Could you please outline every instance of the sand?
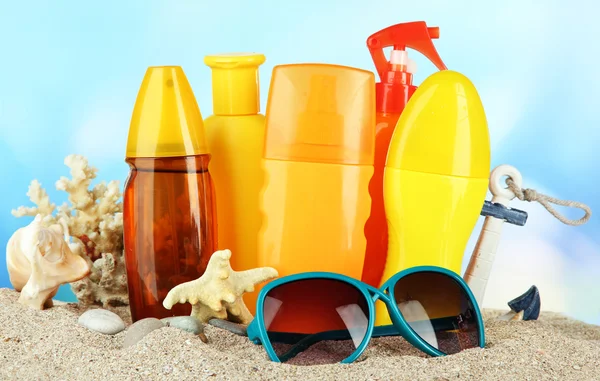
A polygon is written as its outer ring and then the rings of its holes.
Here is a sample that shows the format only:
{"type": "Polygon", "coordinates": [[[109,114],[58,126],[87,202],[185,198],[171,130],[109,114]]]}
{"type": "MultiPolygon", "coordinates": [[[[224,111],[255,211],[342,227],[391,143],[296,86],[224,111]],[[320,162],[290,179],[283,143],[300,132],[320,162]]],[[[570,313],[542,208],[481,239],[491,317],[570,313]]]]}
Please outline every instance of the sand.
{"type": "MultiPolygon", "coordinates": [[[[133,347],[122,349],[125,332],[110,336],[94,333],[77,324],[77,319],[86,309],[75,304],[61,304],[45,311],[35,311],[17,303],[18,295],[14,290],[0,289],[0,380],[280,380],[506,380],[600,380],[600,326],[589,325],[552,313],[543,313],[538,321],[520,322],[495,321],[498,311],[485,311],[487,345],[485,349],[471,349],[451,356],[432,358],[413,348],[400,337],[373,339],[366,353],[354,364],[345,365],[339,364],[304,366],[273,363],[269,361],[263,348],[253,344],[246,338],[209,326],[205,330],[210,342],[206,344],[192,334],[168,326],[151,333],[133,347]]],[[[127,308],[114,309],[130,324],[127,308]]]]}

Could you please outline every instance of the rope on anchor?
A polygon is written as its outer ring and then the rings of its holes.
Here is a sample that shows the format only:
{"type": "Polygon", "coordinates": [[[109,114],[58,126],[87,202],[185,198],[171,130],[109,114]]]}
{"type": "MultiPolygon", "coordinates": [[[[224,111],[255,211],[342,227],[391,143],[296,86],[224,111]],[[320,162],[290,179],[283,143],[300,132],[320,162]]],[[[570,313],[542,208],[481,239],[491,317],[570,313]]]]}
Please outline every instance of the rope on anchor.
{"type": "Polygon", "coordinates": [[[575,201],[563,200],[558,199],[539,193],[533,189],[519,188],[509,176],[506,180],[506,184],[519,200],[532,202],[537,201],[550,213],[562,223],[573,226],[582,225],[589,221],[591,215],[591,211],[590,207],[580,202],[575,201]],[[582,210],[586,213],[582,218],[575,220],[568,219],[558,212],[550,205],[551,203],[556,205],[577,208],[582,210]]]}

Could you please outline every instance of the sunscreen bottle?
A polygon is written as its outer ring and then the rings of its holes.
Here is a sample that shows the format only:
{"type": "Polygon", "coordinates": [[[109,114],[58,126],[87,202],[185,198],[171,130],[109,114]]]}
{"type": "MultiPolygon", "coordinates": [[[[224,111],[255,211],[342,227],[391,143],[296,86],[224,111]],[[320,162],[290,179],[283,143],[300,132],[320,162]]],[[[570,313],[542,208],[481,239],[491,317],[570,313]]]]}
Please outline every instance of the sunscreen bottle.
{"type": "Polygon", "coordinates": [[[276,66],[273,71],[266,113],[266,133],[264,159],[266,178],[261,200],[261,207],[264,217],[259,240],[259,266],[268,266],[276,268],[280,277],[301,272],[330,271],[361,279],[366,243],[364,229],[371,207],[368,184],[373,174],[375,109],[375,86],[373,73],[355,68],[325,64],[292,64],[276,66]]]}
{"type": "Polygon", "coordinates": [[[412,82],[416,67],[414,61],[408,57],[407,48],[413,49],[423,54],[440,70],[445,70],[446,68],[435,48],[432,39],[439,38],[439,27],[428,27],[424,21],[397,24],[376,32],[367,39],[367,44],[381,82],[376,83],[376,132],[374,175],[369,186],[372,202],[371,213],[366,225],[367,246],[362,278],[364,282],[376,287],[380,284],[384,269],[387,255],[388,233],[383,196],[383,174],[390,141],[398,120],[408,101],[417,88],[412,82]],[[393,48],[389,61],[385,57],[383,49],[389,47],[393,48]]]}
{"type": "MultiPolygon", "coordinates": [[[[408,103],[400,118],[392,137],[384,174],[384,200],[389,232],[388,254],[382,283],[396,273],[407,268],[426,265],[443,267],[460,274],[464,250],[484,204],[490,173],[490,145],[488,128],[483,106],[476,89],[469,79],[458,72],[446,70],[432,74],[418,88],[408,103]]],[[[383,305],[379,302],[376,325],[392,324],[383,305]]]]}
{"type": "MultiPolygon", "coordinates": [[[[265,60],[265,55],[250,53],[233,53],[207,56],[203,60],[212,70],[213,115],[204,120],[207,142],[211,156],[209,169],[215,183],[217,206],[218,234],[218,250],[228,249],[232,251],[231,264],[232,268],[237,271],[252,269],[257,267],[257,247],[258,233],[261,226],[261,215],[259,209],[259,196],[264,180],[264,174],[261,163],[264,144],[265,119],[260,113],[260,102],[258,68],[265,60]]],[[[254,315],[257,291],[244,293],[244,301],[250,312],[254,315]]]]}
{"type": "Polygon", "coordinates": [[[191,314],[190,304],[179,304],[168,310],[163,307],[163,301],[169,291],[179,284],[197,279],[204,273],[210,257],[215,250],[216,232],[213,183],[208,168],[210,157],[206,144],[202,117],[191,88],[181,67],[173,66],[148,68],[139,91],[132,115],[127,145],[126,160],[130,167],[130,171],[123,194],[123,215],[124,245],[130,309],[133,321],[151,317],[160,318],[191,314]]]}

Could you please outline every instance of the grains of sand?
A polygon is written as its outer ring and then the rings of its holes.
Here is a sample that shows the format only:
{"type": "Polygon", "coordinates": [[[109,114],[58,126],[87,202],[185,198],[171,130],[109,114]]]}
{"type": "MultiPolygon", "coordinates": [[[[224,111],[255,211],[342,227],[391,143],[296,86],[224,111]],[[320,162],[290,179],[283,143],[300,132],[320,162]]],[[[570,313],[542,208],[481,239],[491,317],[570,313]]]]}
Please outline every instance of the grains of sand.
{"type": "MultiPolygon", "coordinates": [[[[209,326],[205,329],[208,345],[192,334],[172,327],[166,327],[152,332],[134,346],[123,349],[124,332],[111,336],[94,333],[77,324],[77,319],[86,309],[75,304],[60,304],[42,312],[17,304],[18,295],[14,290],[0,289],[0,380],[275,380],[460,380],[600,380],[600,326],[589,325],[552,313],[543,313],[538,321],[494,321],[497,312],[486,312],[486,327],[487,345],[485,349],[471,349],[451,356],[432,358],[415,349],[399,337],[373,339],[364,355],[356,363],[302,366],[297,363],[325,358],[327,354],[316,347],[295,359],[296,365],[274,363],[269,361],[263,348],[253,344],[246,338],[209,326]]],[[[113,309],[130,325],[127,308],[113,309]]]]}

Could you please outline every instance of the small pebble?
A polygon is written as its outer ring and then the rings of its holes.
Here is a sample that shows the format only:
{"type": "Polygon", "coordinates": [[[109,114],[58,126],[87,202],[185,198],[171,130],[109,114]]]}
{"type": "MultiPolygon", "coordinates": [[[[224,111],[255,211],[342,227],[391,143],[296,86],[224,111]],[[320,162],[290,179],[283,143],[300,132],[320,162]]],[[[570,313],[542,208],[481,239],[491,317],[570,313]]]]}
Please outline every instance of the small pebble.
{"type": "Polygon", "coordinates": [[[226,330],[240,336],[247,336],[247,326],[240,324],[234,323],[226,320],[213,318],[208,321],[209,324],[215,327],[226,330]]]}
{"type": "Polygon", "coordinates": [[[90,330],[108,335],[113,335],[125,330],[125,324],[121,318],[116,314],[110,311],[103,309],[92,309],[83,313],[78,319],[78,323],[90,330]]]}
{"type": "Polygon", "coordinates": [[[127,329],[126,334],[124,341],[123,347],[125,348],[133,345],[140,341],[144,337],[154,330],[159,329],[165,327],[165,324],[159,320],[155,318],[146,318],[138,321],[133,324],[127,329]]]}
{"type": "Polygon", "coordinates": [[[161,319],[162,322],[169,326],[177,328],[197,335],[204,332],[204,325],[199,320],[194,317],[190,316],[179,316],[175,317],[170,317],[161,319]]]}
{"type": "Polygon", "coordinates": [[[208,340],[204,332],[205,325],[195,318],[191,316],[180,316],[176,317],[170,317],[161,319],[161,321],[167,325],[192,333],[198,336],[204,343],[208,343],[208,340]]]}

